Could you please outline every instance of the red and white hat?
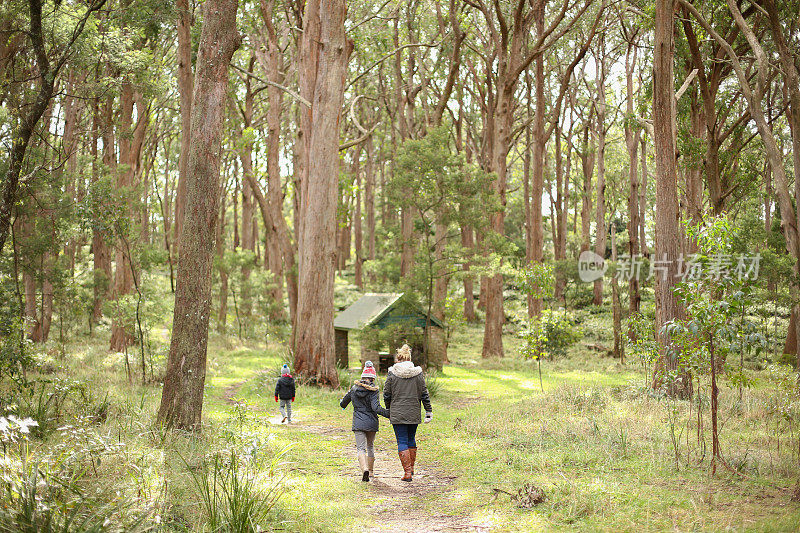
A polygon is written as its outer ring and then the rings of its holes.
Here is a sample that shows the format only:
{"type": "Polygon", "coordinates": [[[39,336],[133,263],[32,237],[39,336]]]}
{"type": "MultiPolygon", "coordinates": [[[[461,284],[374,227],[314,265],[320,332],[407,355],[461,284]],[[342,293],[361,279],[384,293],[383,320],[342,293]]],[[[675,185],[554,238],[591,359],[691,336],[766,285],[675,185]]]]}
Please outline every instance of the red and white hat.
{"type": "Polygon", "coordinates": [[[377,377],[375,369],[373,363],[370,361],[366,361],[361,375],[362,379],[366,377],[375,379],[377,377]]]}

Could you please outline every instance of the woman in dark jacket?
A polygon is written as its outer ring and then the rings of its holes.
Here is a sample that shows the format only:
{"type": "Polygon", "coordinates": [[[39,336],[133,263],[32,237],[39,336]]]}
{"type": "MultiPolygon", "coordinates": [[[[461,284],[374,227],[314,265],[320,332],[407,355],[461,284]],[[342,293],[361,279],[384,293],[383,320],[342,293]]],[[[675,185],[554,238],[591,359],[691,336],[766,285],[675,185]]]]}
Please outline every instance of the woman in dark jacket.
{"type": "Polygon", "coordinates": [[[349,403],[353,403],[353,420],[352,427],[355,437],[359,463],[362,473],[362,481],[369,481],[373,473],[375,459],[374,454],[374,440],[379,427],[378,415],[389,418],[389,411],[380,406],[378,395],[378,388],[375,383],[376,373],[372,361],[366,361],[360,380],[355,382],[353,386],[339,403],[343,410],[349,403]]]}
{"type": "Polygon", "coordinates": [[[409,345],[405,344],[395,353],[396,364],[390,367],[384,389],[384,403],[390,411],[390,421],[393,426],[397,441],[399,457],[404,470],[403,481],[412,482],[417,449],[415,438],[417,427],[421,422],[420,403],[426,410],[425,423],[431,422],[432,416],[432,409],[422,369],[411,362],[411,351],[409,345]]]}

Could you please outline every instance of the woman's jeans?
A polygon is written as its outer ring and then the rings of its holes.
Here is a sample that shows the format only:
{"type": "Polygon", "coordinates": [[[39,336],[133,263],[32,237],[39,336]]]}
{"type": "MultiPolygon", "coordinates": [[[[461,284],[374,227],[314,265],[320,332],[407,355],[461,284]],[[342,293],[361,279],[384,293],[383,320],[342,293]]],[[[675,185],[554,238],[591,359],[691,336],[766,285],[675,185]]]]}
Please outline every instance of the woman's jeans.
{"type": "Polygon", "coordinates": [[[418,424],[393,424],[393,428],[396,436],[398,451],[401,452],[410,448],[416,448],[417,446],[415,439],[418,424]]]}

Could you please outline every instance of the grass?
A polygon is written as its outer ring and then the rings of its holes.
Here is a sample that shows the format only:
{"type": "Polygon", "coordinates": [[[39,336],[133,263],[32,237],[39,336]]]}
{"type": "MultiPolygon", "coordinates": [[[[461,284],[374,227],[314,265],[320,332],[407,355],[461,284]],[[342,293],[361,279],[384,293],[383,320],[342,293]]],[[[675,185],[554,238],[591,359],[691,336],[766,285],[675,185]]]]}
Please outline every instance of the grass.
{"type": "MultiPolygon", "coordinates": [[[[722,442],[726,459],[744,475],[723,471],[712,478],[708,468],[710,453],[697,438],[696,411],[689,402],[671,402],[645,393],[636,365],[622,365],[576,344],[565,359],[543,362],[543,392],[539,384],[536,363],[515,357],[520,341],[509,333],[504,340],[507,356],[504,360],[480,359],[481,329],[463,327],[451,338],[450,363],[438,374],[433,423],[419,427],[420,461],[456,478],[446,491],[428,493],[416,503],[432,515],[467,515],[472,522],[489,525],[493,531],[581,530],[586,531],[651,531],[676,530],[796,531],[800,520],[800,505],[789,501],[790,491],[798,476],[797,439],[768,407],[776,389],[765,372],[756,372],[757,384],[738,401],[734,390],[723,387],[722,442]],[[528,482],[542,488],[547,497],[533,509],[519,509],[506,493],[514,494],[528,482]]],[[[268,424],[278,409],[273,399],[274,378],[286,355],[276,338],[265,344],[211,334],[204,413],[207,429],[199,440],[161,432],[152,425],[160,398],[159,386],[128,384],[119,354],[108,354],[105,330],[79,339],[66,347],[67,357],[50,368],[54,376],[88,384],[91,408],[107,402],[106,420],[90,425],[82,434],[106,447],[118,442],[83,478],[81,484],[127,495],[164,531],[202,530],[208,523],[203,507],[201,475],[207,475],[209,459],[232,452],[257,454],[269,467],[247,478],[249,495],[276,490],[282,495],[260,521],[264,528],[295,531],[361,531],[378,518],[368,507],[389,496],[376,494],[358,481],[349,437],[350,411],[342,412],[337,403],[343,392],[300,387],[293,409],[300,424],[292,428],[268,424]],[[342,433],[322,433],[314,428],[339,428],[342,433]]],[[[61,430],[31,442],[32,453],[43,455],[76,443],[75,433],[61,430]]],[[[587,313],[583,325],[588,343],[608,338],[608,316],[587,313]]],[[[394,439],[385,421],[376,443],[377,449],[393,450],[394,439]]],[[[65,407],[64,420],[77,417],[81,408],[65,407]]]]}

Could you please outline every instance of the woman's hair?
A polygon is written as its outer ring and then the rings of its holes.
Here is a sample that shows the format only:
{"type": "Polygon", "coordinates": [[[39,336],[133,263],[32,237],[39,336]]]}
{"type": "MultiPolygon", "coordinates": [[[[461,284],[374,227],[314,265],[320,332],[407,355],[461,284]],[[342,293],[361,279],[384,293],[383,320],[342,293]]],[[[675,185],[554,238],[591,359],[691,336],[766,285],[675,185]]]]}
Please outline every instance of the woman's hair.
{"type": "Polygon", "coordinates": [[[396,361],[398,362],[411,361],[411,349],[407,344],[403,344],[397,351],[395,357],[396,361]]]}

